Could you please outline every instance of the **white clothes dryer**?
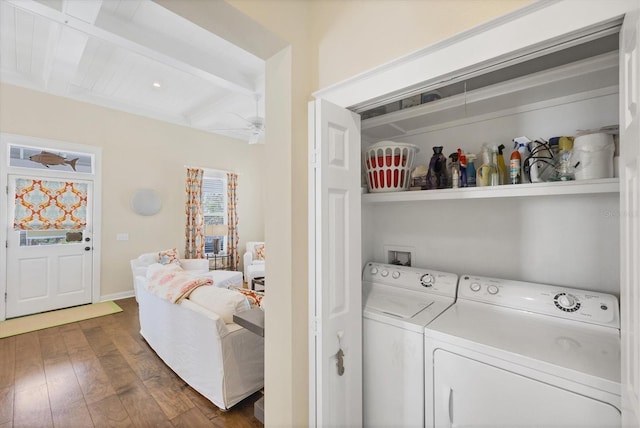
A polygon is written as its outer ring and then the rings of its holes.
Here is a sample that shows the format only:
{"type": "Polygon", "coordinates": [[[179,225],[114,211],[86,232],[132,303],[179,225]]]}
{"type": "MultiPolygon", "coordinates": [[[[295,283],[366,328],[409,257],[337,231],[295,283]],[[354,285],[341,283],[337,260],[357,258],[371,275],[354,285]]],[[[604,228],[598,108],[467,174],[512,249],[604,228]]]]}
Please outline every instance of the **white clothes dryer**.
{"type": "Polygon", "coordinates": [[[478,426],[508,427],[619,427],[621,422],[620,351],[619,311],[617,298],[613,295],[555,286],[463,275],[459,282],[457,302],[440,317],[425,328],[426,398],[426,427],[478,426]]]}
{"type": "Polygon", "coordinates": [[[458,275],[431,270],[370,262],[365,265],[363,276],[363,414],[364,426],[381,426],[424,427],[424,326],[432,321],[455,302],[458,275]]]}

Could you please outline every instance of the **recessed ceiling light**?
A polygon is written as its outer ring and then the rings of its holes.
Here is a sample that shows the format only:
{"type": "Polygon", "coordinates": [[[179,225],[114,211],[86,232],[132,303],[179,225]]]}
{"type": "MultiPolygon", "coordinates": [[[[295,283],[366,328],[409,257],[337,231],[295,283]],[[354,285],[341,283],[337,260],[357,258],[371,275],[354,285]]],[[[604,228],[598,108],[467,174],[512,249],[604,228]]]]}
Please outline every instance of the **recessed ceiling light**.
{"type": "Polygon", "coordinates": [[[156,88],[160,88],[162,86],[161,83],[162,82],[156,81],[155,80],[152,84],[153,87],[156,88]]]}

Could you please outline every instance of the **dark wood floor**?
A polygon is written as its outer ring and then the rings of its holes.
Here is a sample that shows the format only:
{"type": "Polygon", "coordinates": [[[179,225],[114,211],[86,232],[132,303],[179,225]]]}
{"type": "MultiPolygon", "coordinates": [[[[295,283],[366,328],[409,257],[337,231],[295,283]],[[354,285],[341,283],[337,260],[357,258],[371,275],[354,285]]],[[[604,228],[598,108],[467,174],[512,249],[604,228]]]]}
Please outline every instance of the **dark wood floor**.
{"type": "Polygon", "coordinates": [[[188,427],[263,427],[253,415],[253,403],[262,396],[259,391],[224,413],[186,384],[163,363],[140,336],[137,303],[132,298],[116,301],[125,310],[120,313],[3,339],[0,339],[0,427],[188,427]]]}

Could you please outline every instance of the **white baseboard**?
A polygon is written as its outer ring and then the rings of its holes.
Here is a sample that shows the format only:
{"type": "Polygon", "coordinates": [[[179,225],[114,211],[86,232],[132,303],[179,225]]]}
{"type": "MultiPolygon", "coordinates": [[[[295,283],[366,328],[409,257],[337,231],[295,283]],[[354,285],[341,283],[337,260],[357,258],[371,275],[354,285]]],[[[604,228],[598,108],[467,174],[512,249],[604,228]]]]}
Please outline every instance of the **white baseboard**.
{"type": "Polygon", "coordinates": [[[100,296],[99,301],[101,302],[118,300],[126,298],[134,297],[134,290],[129,290],[129,291],[100,296]]]}

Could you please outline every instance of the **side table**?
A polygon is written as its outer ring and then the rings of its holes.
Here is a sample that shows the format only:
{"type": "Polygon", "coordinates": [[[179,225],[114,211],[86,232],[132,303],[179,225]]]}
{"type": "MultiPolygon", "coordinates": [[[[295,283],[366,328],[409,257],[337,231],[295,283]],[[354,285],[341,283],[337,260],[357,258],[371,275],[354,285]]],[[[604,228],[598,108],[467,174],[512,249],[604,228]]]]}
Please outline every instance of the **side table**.
{"type": "Polygon", "coordinates": [[[251,283],[251,289],[255,291],[256,290],[255,286],[258,285],[262,286],[266,291],[265,282],[265,277],[255,277],[257,278],[252,278],[251,283]]]}
{"type": "Polygon", "coordinates": [[[228,268],[229,264],[229,259],[230,255],[221,253],[216,254],[214,253],[209,253],[205,255],[210,262],[209,270],[223,270],[228,268]],[[213,262],[211,266],[211,261],[213,262]]]}
{"type": "MultiPolygon", "coordinates": [[[[254,307],[254,308],[233,315],[233,322],[258,335],[264,337],[264,312],[261,308],[254,307]]],[[[258,420],[264,424],[264,395],[254,403],[254,415],[258,420]]]]}

